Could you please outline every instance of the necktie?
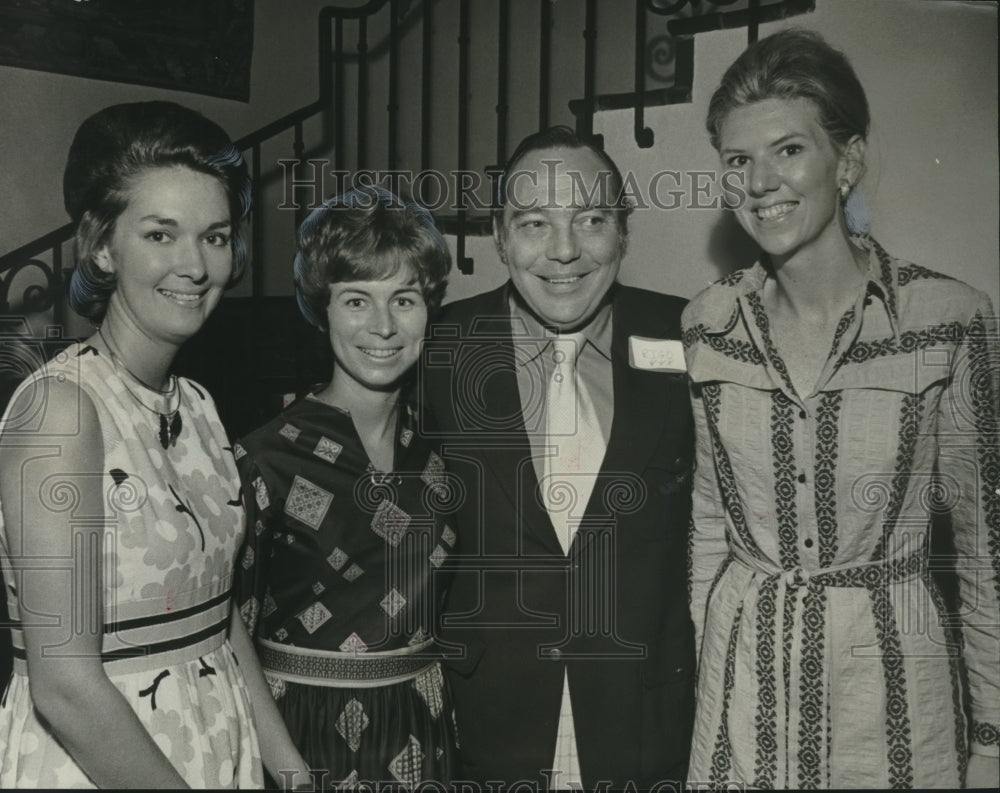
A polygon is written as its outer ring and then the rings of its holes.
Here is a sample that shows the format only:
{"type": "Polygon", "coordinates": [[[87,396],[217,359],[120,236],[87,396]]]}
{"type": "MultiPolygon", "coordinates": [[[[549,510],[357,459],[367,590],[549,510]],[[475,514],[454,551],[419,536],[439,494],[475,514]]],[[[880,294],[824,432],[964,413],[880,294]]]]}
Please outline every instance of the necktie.
{"type": "Polygon", "coordinates": [[[543,499],[564,552],[568,552],[592,491],[605,453],[606,447],[592,398],[576,367],[577,357],[585,341],[582,333],[559,335],[546,353],[552,356],[553,369],[546,395],[546,443],[550,454],[544,458],[542,490],[543,499]]]}

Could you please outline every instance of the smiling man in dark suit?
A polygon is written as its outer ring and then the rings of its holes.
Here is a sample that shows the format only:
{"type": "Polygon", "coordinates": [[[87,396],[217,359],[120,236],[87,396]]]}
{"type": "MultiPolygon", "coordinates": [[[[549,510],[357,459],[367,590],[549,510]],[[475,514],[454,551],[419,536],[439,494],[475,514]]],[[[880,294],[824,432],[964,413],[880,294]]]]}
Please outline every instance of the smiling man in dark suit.
{"type": "Polygon", "coordinates": [[[640,789],[685,778],[693,708],[694,645],[686,592],[686,536],[689,519],[693,433],[680,342],[681,299],[621,285],[616,280],[626,246],[629,208],[623,197],[621,173],[610,157],[561,126],[525,138],[506,165],[493,222],[495,243],[511,278],[502,288],[448,305],[425,348],[421,378],[425,405],[433,412],[450,472],[462,483],[456,522],[458,541],[446,564],[456,571],[438,631],[454,658],[445,666],[454,695],[465,779],[511,785],[523,780],[555,788],[635,785],[640,789]]]}

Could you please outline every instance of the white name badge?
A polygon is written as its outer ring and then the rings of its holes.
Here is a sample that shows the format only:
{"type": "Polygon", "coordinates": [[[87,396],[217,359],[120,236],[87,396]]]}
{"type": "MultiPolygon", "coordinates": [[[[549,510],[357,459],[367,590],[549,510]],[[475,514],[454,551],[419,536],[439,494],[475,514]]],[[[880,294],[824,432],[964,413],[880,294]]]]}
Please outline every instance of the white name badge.
{"type": "Polygon", "coordinates": [[[652,371],[675,373],[683,373],[687,371],[684,356],[682,342],[678,340],[653,339],[637,336],[629,336],[629,351],[630,365],[634,368],[652,371]]]}

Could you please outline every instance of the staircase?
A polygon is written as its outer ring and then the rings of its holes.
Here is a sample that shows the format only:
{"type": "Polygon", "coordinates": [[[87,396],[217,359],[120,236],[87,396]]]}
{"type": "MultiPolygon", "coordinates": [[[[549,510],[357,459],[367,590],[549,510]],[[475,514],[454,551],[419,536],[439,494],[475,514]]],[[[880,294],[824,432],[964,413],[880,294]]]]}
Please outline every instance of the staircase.
{"type": "MultiPolygon", "coordinates": [[[[516,142],[533,131],[562,122],[602,146],[594,130],[595,113],[610,109],[632,109],[635,145],[644,149],[657,143],[643,119],[648,107],[690,101],[696,40],[702,31],[746,27],[748,41],[756,40],[759,23],[813,10],[814,0],[476,0],[370,0],[362,5],[323,8],[318,23],[319,94],[316,100],[237,140],[250,166],[255,187],[250,236],[255,257],[248,297],[225,298],[190,351],[182,350],[177,369],[203,382],[215,396],[225,423],[234,436],[246,432],[277,411],[283,394],[300,392],[327,373],[326,342],[299,320],[289,284],[275,286],[277,267],[264,264],[280,259],[283,277],[294,246],[295,229],[310,207],[358,180],[381,182],[430,206],[440,227],[456,238],[456,279],[475,270],[465,244],[470,235],[488,234],[493,180],[516,142]],[[281,182],[284,194],[275,214],[262,198],[266,184],[281,182]],[[288,156],[267,160],[277,145],[287,146],[288,156]]],[[[0,257],[0,401],[55,348],[68,342],[64,330],[69,316],[64,289],[71,266],[71,228],[68,224],[0,257]],[[41,315],[48,326],[43,339],[33,336],[24,317],[41,315]]]]}

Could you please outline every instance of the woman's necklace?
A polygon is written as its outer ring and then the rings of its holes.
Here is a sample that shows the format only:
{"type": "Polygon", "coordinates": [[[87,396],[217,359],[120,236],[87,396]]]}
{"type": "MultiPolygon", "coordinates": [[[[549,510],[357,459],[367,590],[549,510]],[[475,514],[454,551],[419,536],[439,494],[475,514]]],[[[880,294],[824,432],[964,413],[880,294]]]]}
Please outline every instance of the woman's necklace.
{"type": "Polygon", "coordinates": [[[116,352],[115,348],[103,334],[103,330],[99,327],[98,334],[107,348],[114,365],[124,371],[134,380],[146,388],[165,397],[167,401],[167,409],[165,413],[146,404],[129,386],[123,377],[122,382],[126,390],[135,402],[158,417],[159,421],[159,431],[158,435],[160,443],[164,449],[174,445],[182,429],[182,418],[180,414],[181,400],[181,395],[176,376],[170,375],[170,387],[164,391],[151,386],[131,371],[116,352]],[[176,394],[176,406],[170,407],[176,394]]]}

